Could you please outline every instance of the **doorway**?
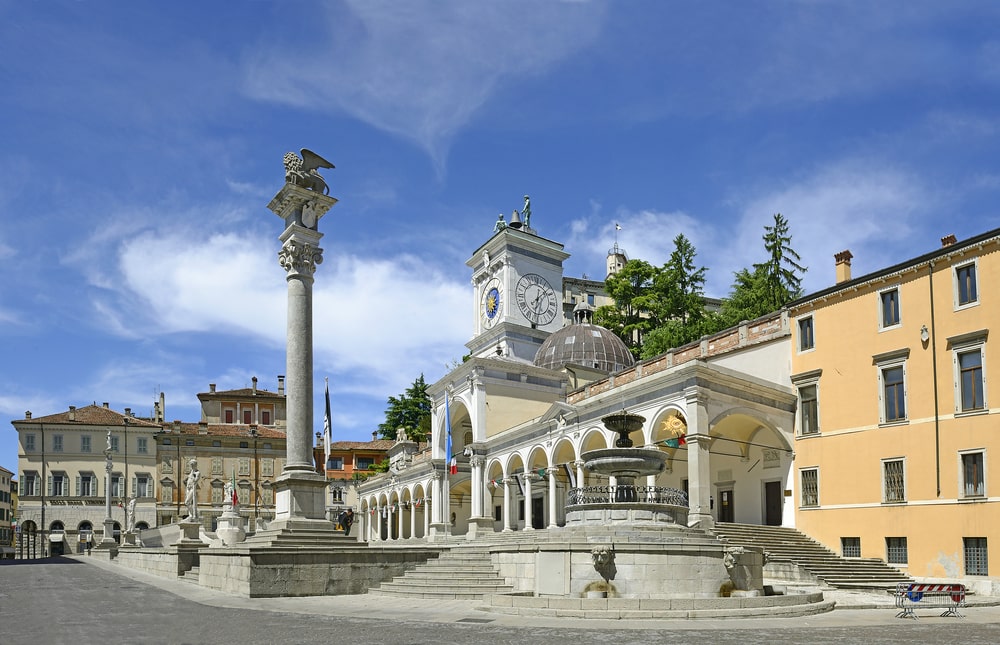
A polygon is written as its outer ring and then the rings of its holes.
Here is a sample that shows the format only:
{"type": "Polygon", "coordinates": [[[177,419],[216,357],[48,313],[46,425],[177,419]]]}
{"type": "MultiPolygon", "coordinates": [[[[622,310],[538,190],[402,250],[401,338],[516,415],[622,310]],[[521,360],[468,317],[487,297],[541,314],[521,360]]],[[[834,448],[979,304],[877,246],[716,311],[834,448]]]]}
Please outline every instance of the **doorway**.
{"type": "Polygon", "coordinates": [[[764,524],[770,526],[781,526],[782,522],[783,493],[781,480],[775,481],[764,482],[764,497],[765,501],[764,506],[764,524]]]}
{"type": "Polygon", "coordinates": [[[532,505],[532,526],[536,529],[541,529],[545,528],[544,505],[544,499],[541,497],[535,497],[531,499],[532,505]]]}
{"type": "Polygon", "coordinates": [[[720,504],[718,514],[718,521],[731,523],[735,521],[734,502],[734,492],[732,488],[719,490],[720,504]]]}

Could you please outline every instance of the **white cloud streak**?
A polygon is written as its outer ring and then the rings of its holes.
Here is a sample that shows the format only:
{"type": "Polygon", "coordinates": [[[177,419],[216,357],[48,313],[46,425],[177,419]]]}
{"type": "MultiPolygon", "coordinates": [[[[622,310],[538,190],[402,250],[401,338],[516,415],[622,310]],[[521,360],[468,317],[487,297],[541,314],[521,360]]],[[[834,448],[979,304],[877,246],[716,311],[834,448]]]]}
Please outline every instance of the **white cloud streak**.
{"type": "Polygon", "coordinates": [[[325,16],[309,16],[327,22],[329,41],[316,43],[279,43],[258,47],[247,58],[245,68],[245,91],[254,98],[318,110],[336,108],[379,129],[412,141],[427,151],[441,173],[451,139],[496,92],[501,90],[507,78],[541,75],[574,52],[592,43],[599,33],[605,10],[604,3],[528,3],[410,2],[405,4],[364,0],[347,0],[345,12],[329,7],[325,16]]]}

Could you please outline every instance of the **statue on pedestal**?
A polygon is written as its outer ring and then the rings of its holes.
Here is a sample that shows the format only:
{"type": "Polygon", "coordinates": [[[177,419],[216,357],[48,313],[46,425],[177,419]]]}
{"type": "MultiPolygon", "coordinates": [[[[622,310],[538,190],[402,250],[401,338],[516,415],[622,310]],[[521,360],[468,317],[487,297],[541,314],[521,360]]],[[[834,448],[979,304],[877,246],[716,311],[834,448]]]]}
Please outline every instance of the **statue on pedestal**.
{"type": "Polygon", "coordinates": [[[186,520],[197,520],[199,516],[198,511],[197,497],[198,487],[200,480],[200,472],[197,467],[197,459],[189,459],[190,471],[186,480],[186,489],[185,504],[187,512],[186,520]]]}
{"type": "Polygon", "coordinates": [[[303,148],[300,157],[293,152],[286,153],[283,159],[286,172],[286,182],[298,185],[304,188],[325,194],[329,192],[328,185],[319,173],[317,168],[334,168],[333,164],[311,151],[303,148]]]}

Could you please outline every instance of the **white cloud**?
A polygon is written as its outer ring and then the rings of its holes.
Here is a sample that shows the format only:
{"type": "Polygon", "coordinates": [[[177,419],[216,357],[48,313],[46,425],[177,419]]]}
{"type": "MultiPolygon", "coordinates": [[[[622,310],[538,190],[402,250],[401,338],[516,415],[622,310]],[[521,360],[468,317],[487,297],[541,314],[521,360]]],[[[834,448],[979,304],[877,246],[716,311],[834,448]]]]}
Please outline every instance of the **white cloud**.
{"type": "MultiPolygon", "coordinates": [[[[669,258],[676,234],[683,233],[698,250],[697,263],[708,268],[705,294],[718,298],[728,295],[734,271],[765,260],[763,246],[764,226],[773,223],[772,215],[781,212],[789,222],[793,246],[808,269],[802,284],[807,292],[830,286],[834,280],[834,254],[849,248],[854,255],[853,269],[856,276],[914,256],[934,247],[922,244],[916,251],[912,248],[914,236],[924,233],[937,196],[923,186],[918,178],[902,170],[872,161],[848,160],[825,167],[796,181],[754,189],[730,202],[738,211],[734,226],[720,227],[695,213],[636,210],[620,206],[611,222],[604,216],[598,231],[590,233],[592,218],[573,221],[570,246],[583,256],[602,255],[612,244],[615,220],[623,227],[618,232],[619,245],[632,257],[660,266],[669,258]]],[[[936,231],[926,239],[945,233],[936,231]]]]}
{"type": "MultiPolygon", "coordinates": [[[[411,382],[415,375],[462,356],[470,321],[460,313],[468,310],[469,286],[449,280],[437,269],[410,255],[385,259],[358,257],[330,247],[316,271],[314,289],[314,327],[315,366],[349,378],[338,378],[337,388],[382,397],[411,382]]],[[[234,333],[275,349],[285,347],[287,293],[284,273],[277,263],[275,244],[251,235],[221,234],[199,239],[176,232],[148,232],[133,239],[122,246],[120,262],[124,286],[121,300],[137,304],[119,312],[119,327],[135,334],[234,333]]],[[[107,316],[117,310],[105,304],[107,316]]],[[[242,371],[233,378],[250,378],[242,371]]]]}
{"type": "Polygon", "coordinates": [[[605,11],[604,3],[484,3],[427,1],[406,3],[347,0],[344,11],[329,6],[325,16],[309,14],[310,21],[326,21],[329,36],[327,42],[281,42],[257,47],[247,56],[245,90],[251,97],[319,110],[336,108],[375,127],[410,140],[424,148],[441,170],[452,136],[470,121],[477,110],[503,87],[506,78],[542,74],[570,54],[592,43],[598,34],[605,11]]]}

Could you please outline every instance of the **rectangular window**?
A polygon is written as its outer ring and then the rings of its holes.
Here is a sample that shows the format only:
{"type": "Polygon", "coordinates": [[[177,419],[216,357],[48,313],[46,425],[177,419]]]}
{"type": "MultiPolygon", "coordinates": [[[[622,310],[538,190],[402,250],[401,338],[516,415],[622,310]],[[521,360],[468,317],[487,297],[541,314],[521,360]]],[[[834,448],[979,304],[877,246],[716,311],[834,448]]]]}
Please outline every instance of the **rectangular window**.
{"type": "Polygon", "coordinates": [[[356,457],[355,460],[356,464],[355,468],[358,470],[364,470],[369,469],[373,467],[375,463],[374,457],[356,457]]]}
{"type": "Polygon", "coordinates": [[[978,293],[976,263],[972,262],[955,268],[956,293],[955,294],[957,307],[961,307],[971,305],[978,302],[978,293]]]}
{"type": "Polygon", "coordinates": [[[97,478],[95,474],[91,473],[82,473],[78,478],[78,488],[77,495],[84,497],[92,497],[98,495],[97,484],[97,478]]]}
{"type": "Polygon", "coordinates": [[[344,500],[344,490],[341,488],[332,488],[331,491],[331,499],[334,504],[342,504],[344,500]]]}
{"type": "Polygon", "coordinates": [[[172,445],[172,442],[170,438],[164,438],[162,443],[163,443],[164,446],[168,446],[172,445]]]}
{"type": "Polygon", "coordinates": [[[250,476],[250,458],[239,458],[238,463],[238,474],[242,476],[250,476]]]}
{"type": "Polygon", "coordinates": [[[224,423],[229,424],[233,424],[235,421],[235,410],[230,408],[224,409],[224,423]]]}
{"type": "Polygon", "coordinates": [[[819,505],[818,500],[818,469],[813,468],[800,471],[801,475],[801,505],[804,507],[814,507],[819,505]]]}
{"type": "Polygon", "coordinates": [[[115,436],[111,436],[110,439],[111,448],[112,452],[117,453],[119,452],[119,437],[115,436]]]}
{"type": "Polygon", "coordinates": [[[886,563],[891,564],[906,565],[908,561],[907,546],[907,537],[886,537],[886,563]]]}
{"type": "Polygon", "coordinates": [[[249,448],[249,442],[243,441],[242,440],[239,444],[240,449],[245,449],[249,448]]]}
{"type": "Polygon", "coordinates": [[[213,485],[211,491],[211,503],[214,505],[223,505],[223,487],[220,485],[213,485]]]}
{"type": "Polygon", "coordinates": [[[250,490],[249,486],[240,485],[237,489],[237,494],[238,500],[240,505],[247,505],[251,503],[250,498],[250,490]]]}
{"type": "Polygon", "coordinates": [[[220,475],[224,474],[224,470],[223,457],[212,457],[211,473],[214,475],[220,475]]]}
{"type": "Polygon", "coordinates": [[[261,474],[267,477],[273,476],[274,472],[274,462],[273,458],[264,458],[260,460],[261,474]]]}
{"type": "Polygon", "coordinates": [[[25,452],[35,452],[35,434],[26,434],[24,437],[24,446],[25,452]]]}
{"type": "Polygon", "coordinates": [[[985,496],[985,480],[984,453],[980,451],[976,452],[964,453],[960,455],[962,476],[962,497],[980,497],[985,496]]]}
{"type": "Polygon", "coordinates": [[[265,409],[260,411],[261,417],[260,423],[266,426],[271,425],[271,410],[265,409]]]}
{"type": "Polygon", "coordinates": [[[903,459],[890,459],[882,461],[883,477],[883,503],[897,503],[906,501],[905,488],[905,472],[903,459]]]}
{"type": "Polygon", "coordinates": [[[800,419],[800,431],[802,435],[807,435],[819,433],[818,417],[818,407],[817,386],[814,385],[798,387],[801,414],[800,419]]]}
{"type": "Polygon", "coordinates": [[[22,474],[21,481],[21,496],[40,496],[40,479],[38,474],[34,472],[26,472],[22,474]]]}
{"type": "Polygon", "coordinates": [[[861,552],[860,537],[841,537],[841,544],[842,556],[846,558],[861,558],[861,552]]]}
{"type": "Polygon", "coordinates": [[[262,503],[269,506],[273,504],[273,489],[269,488],[262,489],[262,503]]]}
{"type": "Polygon", "coordinates": [[[344,470],[344,462],[343,457],[331,456],[328,461],[326,466],[327,470],[344,470]]]}
{"type": "Polygon", "coordinates": [[[49,495],[54,497],[69,496],[69,477],[65,474],[67,473],[57,472],[50,475],[49,490],[49,495]]]}
{"type": "Polygon", "coordinates": [[[814,338],[813,317],[809,316],[798,320],[799,342],[799,351],[806,351],[814,348],[815,344],[814,338]]]}
{"type": "Polygon", "coordinates": [[[985,409],[985,401],[983,371],[983,359],[981,347],[968,351],[956,352],[957,367],[959,374],[959,410],[963,412],[985,409]]]}
{"type": "Polygon", "coordinates": [[[112,497],[119,498],[124,497],[124,478],[122,474],[118,473],[112,473],[112,488],[111,493],[112,497]]]}
{"type": "Polygon", "coordinates": [[[133,480],[134,493],[136,497],[152,497],[153,495],[152,479],[148,474],[140,473],[133,480]]]}
{"type": "Polygon", "coordinates": [[[221,447],[222,443],[221,444],[221,440],[213,440],[212,443],[212,447],[221,447]]]}
{"type": "Polygon", "coordinates": [[[172,484],[166,483],[167,484],[161,483],[161,501],[164,503],[169,503],[173,501],[173,488],[172,484]]]}
{"type": "Polygon", "coordinates": [[[898,287],[880,292],[880,328],[884,329],[893,327],[900,324],[899,293],[898,287]]]}
{"type": "Polygon", "coordinates": [[[63,435],[59,434],[55,434],[57,435],[53,435],[53,452],[63,452],[63,435]]]}
{"type": "Polygon", "coordinates": [[[81,453],[91,453],[91,437],[88,435],[81,435],[81,453]]]}
{"type": "Polygon", "coordinates": [[[883,407],[883,422],[888,423],[905,420],[906,416],[905,383],[905,378],[904,364],[881,368],[880,373],[882,383],[883,407]]]}
{"type": "Polygon", "coordinates": [[[967,537],[963,539],[965,570],[965,575],[989,575],[988,568],[987,538],[983,537],[967,537]]]}
{"type": "Polygon", "coordinates": [[[249,425],[253,423],[253,411],[250,409],[244,409],[243,412],[243,424],[249,425]]]}
{"type": "Polygon", "coordinates": [[[195,441],[192,439],[185,439],[185,446],[193,446],[195,445],[195,441]]]}
{"type": "Polygon", "coordinates": [[[148,437],[137,437],[137,454],[148,454],[148,437]]]}

